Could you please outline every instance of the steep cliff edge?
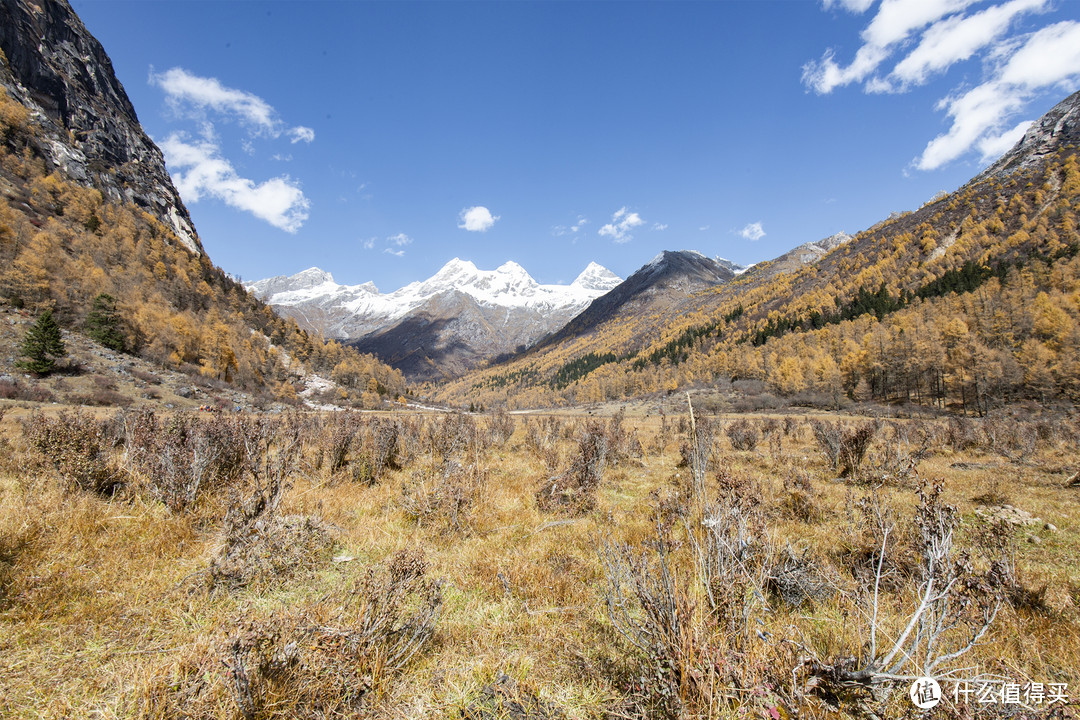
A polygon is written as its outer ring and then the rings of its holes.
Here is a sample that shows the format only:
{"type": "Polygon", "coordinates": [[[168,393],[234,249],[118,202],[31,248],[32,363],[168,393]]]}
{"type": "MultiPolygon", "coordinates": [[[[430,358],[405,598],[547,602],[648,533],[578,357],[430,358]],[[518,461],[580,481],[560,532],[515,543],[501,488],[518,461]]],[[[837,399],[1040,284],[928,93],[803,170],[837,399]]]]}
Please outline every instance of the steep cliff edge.
{"type": "Polygon", "coordinates": [[[173,230],[183,246],[201,255],[202,247],[188,213],[166,169],[163,154],[143,130],[127,94],[113,72],[112,63],[100,43],[88,31],[66,0],[0,0],[0,86],[29,109],[42,129],[37,148],[48,161],[78,183],[96,188],[114,202],[131,202],[149,212],[173,230]]]}

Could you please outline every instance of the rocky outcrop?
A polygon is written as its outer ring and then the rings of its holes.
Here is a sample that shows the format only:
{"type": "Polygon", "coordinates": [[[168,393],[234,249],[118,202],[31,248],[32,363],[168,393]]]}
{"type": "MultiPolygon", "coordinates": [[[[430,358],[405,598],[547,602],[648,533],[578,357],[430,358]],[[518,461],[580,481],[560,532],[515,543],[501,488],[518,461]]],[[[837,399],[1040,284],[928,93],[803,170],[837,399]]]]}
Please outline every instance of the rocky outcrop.
{"type": "Polygon", "coordinates": [[[1056,152],[1059,147],[1080,142],[1080,92],[1076,92],[1062,101],[1030,126],[1021,140],[1008,152],[974,179],[975,183],[993,177],[1003,177],[1035,166],[1041,163],[1050,155],[1056,152]]]}
{"type": "Polygon", "coordinates": [[[0,82],[10,95],[28,107],[42,129],[37,148],[52,165],[77,182],[96,188],[115,202],[131,202],[150,212],[175,232],[180,241],[192,252],[201,253],[202,248],[186,208],[167,171],[162,152],[143,131],[131,102],[113,71],[112,63],[99,42],[92,37],[66,0],[0,0],[0,82]]]}

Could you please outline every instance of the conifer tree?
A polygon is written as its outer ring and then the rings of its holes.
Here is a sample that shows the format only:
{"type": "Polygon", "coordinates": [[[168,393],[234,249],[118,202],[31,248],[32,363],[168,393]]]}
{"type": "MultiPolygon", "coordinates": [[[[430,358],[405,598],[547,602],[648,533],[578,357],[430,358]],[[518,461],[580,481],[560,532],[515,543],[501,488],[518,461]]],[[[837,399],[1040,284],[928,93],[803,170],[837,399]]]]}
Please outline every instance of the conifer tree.
{"type": "Polygon", "coordinates": [[[91,310],[86,317],[86,328],[88,336],[105,347],[120,352],[125,351],[125,337],[120,327],[121,318],[116,308],[115,298],[106,293],[101,293],[94,298],[91,310]]]}
{"type": "Polygon", "coordinates": [[[38,318],[25,335],[21,349],[21,355],[27,359],[17,362],[19,368],[41,375],[47,375],[55,368],[56,360],[66,356],[67,352],[61,336],[60,328],[53,317],[51,309],[46,309],[38,318]]]}

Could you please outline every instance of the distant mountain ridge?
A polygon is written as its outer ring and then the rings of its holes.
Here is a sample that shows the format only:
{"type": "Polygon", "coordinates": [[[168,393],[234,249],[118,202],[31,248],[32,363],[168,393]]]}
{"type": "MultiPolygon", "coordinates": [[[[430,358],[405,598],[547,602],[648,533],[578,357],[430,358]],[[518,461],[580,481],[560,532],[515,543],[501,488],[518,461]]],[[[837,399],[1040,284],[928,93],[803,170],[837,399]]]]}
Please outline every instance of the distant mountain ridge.
{"type": "Polygon", "coordinates": [[[597,299],[559,331],[545,340],[543,345],[550,345],[584,333],[619,314],[641,314],[655,312],[661,307],[667,308],[695,292],[717,286],[736,277],[736,272],[727,263],[706,256],[696,251],[662,251],[614,289],[597,299]]]}
{"type": "Polygon", "coordinates": [[[522,349],[557,330],[596,299],[621,283],[621,278],[596,263],[590,263],[570,285],[540,284],[518,263],[508,261],[494,270],[480,270],[470,261],[454,258],[428,279],[409,284],[385,295],[371,282],[358,285],[339,285],[328,272],[313,267],[292,276],[279,276],[247,284],[251,292],[309,329],[349,342],[364,352],[374,352],[416,379],[431,379],[458,373],[486,359],[522,349]]]}

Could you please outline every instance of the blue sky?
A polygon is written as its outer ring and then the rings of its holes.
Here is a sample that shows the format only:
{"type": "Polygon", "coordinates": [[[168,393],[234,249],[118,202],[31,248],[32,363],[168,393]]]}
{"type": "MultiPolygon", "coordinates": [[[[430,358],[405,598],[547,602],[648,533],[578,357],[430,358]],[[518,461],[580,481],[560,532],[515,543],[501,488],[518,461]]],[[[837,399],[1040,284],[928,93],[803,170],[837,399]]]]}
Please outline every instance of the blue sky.
{"type": "Polygon", "coordinates": [[[659,2],[237,2],[73,0],[73,6],[108,53],[148,132],[165,151],[168,164],[212,260],[248,281],[320,266],[345,283],[372,281],[384,292],[429,276],[455,255],[488,269],[514,259],[541,282],[569,282],[592,260],[626,277],[662,249],[692,249],[749,264],[839,231],[857,232],[897,211],[914,209],[938,192],[959,187],[1020,136],[1023,127],[1080,86],[1080,3],[1075,0],[887,0],[659,2]]]}

